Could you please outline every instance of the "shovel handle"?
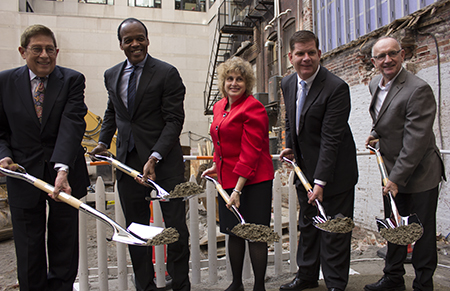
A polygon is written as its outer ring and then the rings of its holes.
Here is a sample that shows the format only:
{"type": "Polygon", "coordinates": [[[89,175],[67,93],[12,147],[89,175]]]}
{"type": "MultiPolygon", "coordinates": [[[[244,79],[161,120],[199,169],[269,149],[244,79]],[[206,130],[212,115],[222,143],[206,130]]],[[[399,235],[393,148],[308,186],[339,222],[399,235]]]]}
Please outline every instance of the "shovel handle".
{"type": "Polygon", "coordinates": [[[302,171],[298,165],[294,162],[284,157],[283,158],[284,160],[290,163],[291,163],[294,168],[294,170],[304,187],[308,192],[313,192],[312,187],[311,185],[302,171]]]}
{"type": "MultiPolygon", "coordinates": [[[[65,203],[66,203],[73,207],[77,209],[79,209],[81,204],[83,204],[83,202],[68,194],[64,192],[60,192],[58,196],[58,199],[65,203]]],[[[36,179],[33,183],[33,185],[45,192],[51,194],[54,190],[54,186],[51,185],[39,179],[36,179]]]]}

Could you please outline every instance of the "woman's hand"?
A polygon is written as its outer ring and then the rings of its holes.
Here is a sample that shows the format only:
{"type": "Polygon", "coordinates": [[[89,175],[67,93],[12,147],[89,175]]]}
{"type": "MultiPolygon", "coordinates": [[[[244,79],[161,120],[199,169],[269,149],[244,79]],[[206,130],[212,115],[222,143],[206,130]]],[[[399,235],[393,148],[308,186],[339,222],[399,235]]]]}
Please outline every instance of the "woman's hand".
{"type": "Polygon", "coordinates": [[[238,208],[240,207],[240,194],[235,191],[233,191],[230,197],[229,201],[226,206],[227,206],[227,208],[231,210],[232,205],[236,205],[234,206],[238,208]]]}
{"type": "Polygon", "coordinates": [[[213,163],[212,166],[204,171],[201,176],[202,178],[206,175],[210,176],[216,174],[217,172],[216,163],[213,163]]]}

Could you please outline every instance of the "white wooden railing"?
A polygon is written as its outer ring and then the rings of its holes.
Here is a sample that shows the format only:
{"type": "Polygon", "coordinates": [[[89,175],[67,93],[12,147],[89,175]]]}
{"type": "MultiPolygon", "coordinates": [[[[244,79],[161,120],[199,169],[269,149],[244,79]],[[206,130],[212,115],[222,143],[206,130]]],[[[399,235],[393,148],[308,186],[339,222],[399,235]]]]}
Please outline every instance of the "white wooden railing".
{"type": "MultiPolygon", "coordinates": [[[[207,181],[205,194],[189,199],[189,224],[191,249],[190,266],[190,278],[192,284],[199,284],[201,280],[201,269],[208,268],[208,281],[213,284],[218,282],[217,268],[220,266],[229,265],[228,256],[218,259],[217,254],[216,198],[217,192],[213,183],[207,181]],[[208,248],[208,259],[200,260],[198,198],[196,197],[206,197],[208,248]]],[[[78,279],[74,289],[83,291],[88,290],[94,282],[98,290],[109,291],[108,282],[109,277],[117,278],[118,290],[128,290],[128,275],[133,273],[132,266],[127,264],[127,245],[116,242],[117,258],[117,266],[107,266],[107,251],[106,230],[109,226],[100,221],[96,222],[97,234],[97,255],[98,261],[97,266],[88,266],[86,214],[80,212],[80,251],[78,279]]],[[[283,274],[282,261],[288,260],[295,262],[297,246],[297,195],[293,185],[294,171],[289,176],[289,186],[282,187],[280,173],[275,173],[273,185],[273,219],[272,224],[275,230],[282,238],[282,225],[281,200],[282,192],[289,192],[289,241],[295,242],[289,252],[283,252],[281,242],[274,243],[274,252],[269,255],[269,262],[274,264],[275,275],[283,274]]],[[[117,190],[113,192],[106,192],[102,177],[99,176],[96,181],[94,193],[88,198],[95,196],[96,209],[104,213],[106,201],[114,200],[115,204],[109,207],[115,207],[115,214],[114,221],[125,227],[125,220],[121,208],[117,190]]],[[[155,246],[155,269],[158,289],[165,286],[164,246],[155,246]]],[[[153,201],[153,213],[154,225],[159,226],[163,225],[161,212],[158,203],[166,203],[153,201]]],[[[244,279],[251,278],[249,256],[247,254],[244,263],[244,279]]],[[[290,272],[296,272],[296,264],[290,264],[290,272]]],[[[231,280],[231,273],[227,270],[227,277],[231,280]]],[[[191,176],[190,182],[196,182],[195,177],[191,176]]],[[[226,235],[226,244],[229,239],[226,235]]]]}

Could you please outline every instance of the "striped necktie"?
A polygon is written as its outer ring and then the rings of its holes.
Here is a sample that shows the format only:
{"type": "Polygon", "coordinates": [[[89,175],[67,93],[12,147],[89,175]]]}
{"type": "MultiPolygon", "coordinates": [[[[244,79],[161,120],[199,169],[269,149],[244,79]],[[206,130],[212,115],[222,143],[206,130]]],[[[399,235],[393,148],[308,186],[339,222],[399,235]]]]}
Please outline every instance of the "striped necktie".
{"type": "Polygon", "coordinates": [[[129,81],[128,84],[127,101],[128,105],[128,111],[130,115],[132,115],[136,93],[136,84],[137,80],[136,75],[135,73],[138,67],[137,66],[133,66],[133,69],[130,75],[129,81]]]}

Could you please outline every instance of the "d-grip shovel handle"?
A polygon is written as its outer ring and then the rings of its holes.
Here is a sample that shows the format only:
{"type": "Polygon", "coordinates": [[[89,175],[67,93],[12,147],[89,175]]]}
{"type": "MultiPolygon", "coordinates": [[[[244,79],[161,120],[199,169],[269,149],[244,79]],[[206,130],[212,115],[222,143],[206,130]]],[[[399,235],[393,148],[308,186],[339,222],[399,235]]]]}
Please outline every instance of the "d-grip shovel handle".
{"type": "MultiPolygon", "coordinates": [[[[379,149],[373,147],[367,144],[367,148],[374,152],[376,154],[378,166],[379,166],[380,174],[381,172],[383,186],[386,186],[388,181],[389,181],[386,167],[383,159],[379,150],[379,149]]],[[[388,197],[390,204],[393,216],[395,220],[396,226],[397,227],[402,225],[402,219],[399,213],[395,203],[394,198],[391,192],[389,190],[388,195],[388,197]]]]}
{"type": "MultiPolygon", "coordinates": [[[[94,157],[101,160],[109,162],[112,165],[121,171],[125,173],[134,178],[138,177],[142,179],[143,175],[139,172],[136,170],[122,163],[117,160],[110,157],[99,155],[95,155],[94,157]]],[[[170,195],[169,193],[157,184],[152,180],[148,178],[145,182],[154,188],[158,192],[158,196],[164,199],[166,197],[170,195]]]]}
{"type": "MultiPolygon", "coordinates": [[[[230,199],[229,195],[228,194],[223,188],[220,183],[219,184],[216,180],[209,176],[205,175],[204,178],[214,183],[216,188],[218,192],[224,200],[226,204],[228,204],[230,199]]],[[[241,223],[241,224],[245,224],[246,223],[244,219],[240,213],[235,206],[236,205],[232,205],[231,208],[231,210],[235,215],[241,223]]]]}
{"type": "MultiPolygon", "coordinates": [[[[291,163],[294,168],[294,170],[296,173],[307,192],[312,193],[313,193],[313,188],[300,168],[296,163],[285,157],[282,158],[287,162],[291,163]]],[[[316,199],[315,198],[315,203],[320,214],[327,221],[327,217],[324,209],[320,202],[316,199]]]]}

